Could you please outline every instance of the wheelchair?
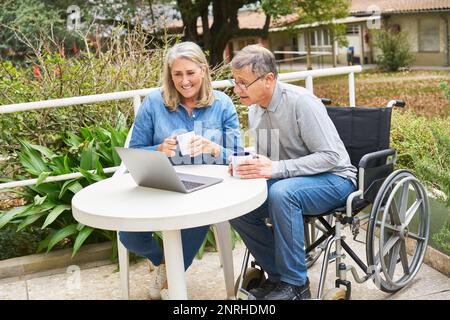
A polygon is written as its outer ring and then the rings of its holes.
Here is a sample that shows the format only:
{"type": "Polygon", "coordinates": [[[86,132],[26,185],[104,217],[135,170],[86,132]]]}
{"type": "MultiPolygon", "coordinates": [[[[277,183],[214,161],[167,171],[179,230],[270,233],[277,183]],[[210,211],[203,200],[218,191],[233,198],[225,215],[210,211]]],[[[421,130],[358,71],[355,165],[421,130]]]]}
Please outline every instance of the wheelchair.
{"type": "MultiPolygon", "coordinates": [[[[428,242],[430,221],[427,191],[413,173],[406,169],[394,170],[397,150],[389,148],[391,118],[393,107],[405,107],[405,102],[401,100],[390,100],[386,107],[377,108],[357,107],[330,107],[330,99],[322,99],[333,122],[347,150],[353,165],[358,169],[357,182],[358,190],[350,194],[346,201],[346,205],[315,216],[304,216],[306,265],[309,269],[324,253],[316,299],[337,300],[347,300],[351,298],[351,282],[346,275],[350,272],[357,284],[372,280],[378,288],[387,293],[393,293],[408,285],[415,277],[423,261],[428,242]],[[367,224],[365,244],[366,250],[366,263],[355,253],[345,241],[344,228],[350,228],[354,241],[358,235],[363,224],[367,224]],[[335,263],[336,274],[335,287],[324,292],[324,287],[329,263],[335,263]],[[361,277],[354,265],[345,263],[346,253],[362,271],[361,277]],[[334,243],[335,250],[331,252],[334,243]]],[[[266,279],[264,271],[254,260],[249,268],[250,252],[246,249],[241,271],[235,285],[236,298],[246,300],[249,296],[249,290],[262,284],[266,279]]],[[[266,221],[267,226],[271,228],[270,221],[266,221]]]]}

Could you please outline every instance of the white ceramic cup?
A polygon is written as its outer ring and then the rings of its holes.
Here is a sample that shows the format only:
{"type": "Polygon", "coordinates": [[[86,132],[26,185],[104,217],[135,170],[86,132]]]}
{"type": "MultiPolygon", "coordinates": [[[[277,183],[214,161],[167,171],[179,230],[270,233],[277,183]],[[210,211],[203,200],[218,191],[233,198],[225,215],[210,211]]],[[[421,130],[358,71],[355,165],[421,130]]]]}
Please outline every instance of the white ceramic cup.
{"type": "Polygon", "coordinates": [[[244,161],[249,159],[253,159],[254,157],[252,153],[243,151],[241,152],[234,152],[231,159],[232,163],[233,171],[233,177],[241,178],[235,171],[238,166],[244,161]]]}
{"type": "Polygon", "coordinates": [[[185,155],[190,154],[190,146],[192,138],[195,136],[195,132],[194,131],[190,131],[190,132],[185,133],[177,136],[176,138],[182,155],[185,155]]]}

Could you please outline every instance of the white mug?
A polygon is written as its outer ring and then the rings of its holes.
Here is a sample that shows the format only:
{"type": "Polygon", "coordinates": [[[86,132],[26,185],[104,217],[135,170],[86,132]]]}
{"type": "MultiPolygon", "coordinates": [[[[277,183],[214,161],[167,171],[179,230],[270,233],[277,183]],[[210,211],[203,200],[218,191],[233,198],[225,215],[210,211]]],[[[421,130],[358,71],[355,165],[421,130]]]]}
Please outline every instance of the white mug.
{"type": "Polygon", "coordinates": [[[253,159],[254,157],[253,153],[241,151],[243,152],[234,152],[231,159],[232,162],[233,172],[232,172],[234,177],[241,178],[235,171],[238,166],[244,161],[249,159],[253,159]]]}
{"type": "Polygon", "coordinates": [[[195,132],[194,131],[190,131],[190,132],[185,133],[177,136],[176,138],[182,155],[185,155],[190,154],[190,147],[192,138],[195,136],[195,132]]]}

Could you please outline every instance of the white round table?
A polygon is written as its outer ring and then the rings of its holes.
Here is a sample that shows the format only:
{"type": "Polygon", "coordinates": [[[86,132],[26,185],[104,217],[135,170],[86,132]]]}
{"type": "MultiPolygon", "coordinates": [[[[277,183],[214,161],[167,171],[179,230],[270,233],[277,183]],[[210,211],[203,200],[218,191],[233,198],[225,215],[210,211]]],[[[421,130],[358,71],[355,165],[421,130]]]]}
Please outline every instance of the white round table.
{"type": "Polygon", "coordinates": [[[74,217],[79,222],[92,227],[103,229],[121,231],[162,231],[163,235],[164,251],[169,287],[169,294],[172,299],[187,299],[181,238],[180,230],[205,225],[220,223],[243,215],[259,207],[265,200],[267,196],[267,187],[265,179],[242,180],[229,176],[227,172],[228,166],[212,165],[193,165],[191,166],[175,166],[177,172],[217,177],[225,179],[221,183],[187,194],[151,188],[138,187],[130,175],[126,174],[106,179],[88,186],[76,194],[72,200],[72,209],[74,217]]]}

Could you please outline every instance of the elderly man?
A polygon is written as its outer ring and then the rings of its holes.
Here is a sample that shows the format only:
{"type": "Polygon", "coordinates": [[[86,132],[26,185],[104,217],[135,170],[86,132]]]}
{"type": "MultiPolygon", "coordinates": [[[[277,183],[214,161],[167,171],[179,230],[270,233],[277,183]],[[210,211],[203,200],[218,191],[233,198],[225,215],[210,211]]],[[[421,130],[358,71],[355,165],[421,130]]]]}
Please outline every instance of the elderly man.
{"type": "Polygon", "coordinates": [[[250,290],[250,299],[278,300],[307,299],[311,297],[305,259],[303,215],[313,215],[322,213],[344,204],[348,195],[356,189],[356,168],[352,166],[347,152],[321,100],[304,88],[278,81],[275,59],[270,51],[259,45],[250,45],[238,52],[231,63],[234,80],[234,91],[239,97],[242,104],[249,106],[249,116],[250,128],[254,133],[258,157],[245,161],[234,170],[243,179],[262,178],[268,179],[268,198],[262,206],[248,214],[230,221],[232,225],[238,232],[251,253],[267,273],[269,277],[260,287],[250,290]],[[273,232],[265,225],[264,218],[270,218],[273,228],[273,232]]]}

